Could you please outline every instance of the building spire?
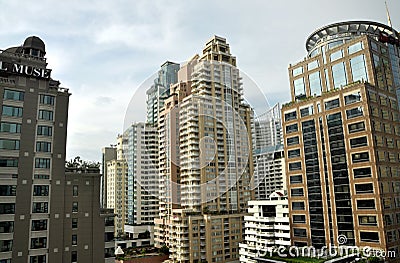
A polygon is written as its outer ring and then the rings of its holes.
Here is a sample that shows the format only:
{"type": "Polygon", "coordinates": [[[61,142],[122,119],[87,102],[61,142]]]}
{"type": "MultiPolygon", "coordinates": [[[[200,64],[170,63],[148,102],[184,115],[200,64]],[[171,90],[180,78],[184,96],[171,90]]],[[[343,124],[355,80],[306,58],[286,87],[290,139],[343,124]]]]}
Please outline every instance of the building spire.
{"type": "Polygon", "coordinates": [[[392,29],[392,25],[389,12],[386,0],[385,2],[386,10],[388,22],[388,24],[392,29]]]}

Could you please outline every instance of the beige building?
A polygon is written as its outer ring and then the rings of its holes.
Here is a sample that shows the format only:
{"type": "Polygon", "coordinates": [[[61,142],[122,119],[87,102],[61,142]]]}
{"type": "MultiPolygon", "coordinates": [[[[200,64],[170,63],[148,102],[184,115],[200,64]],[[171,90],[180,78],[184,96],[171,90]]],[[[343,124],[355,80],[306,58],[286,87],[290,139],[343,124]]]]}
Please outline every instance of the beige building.
{"type": "Polygon", "coordinates": [[[288,190],[293,244],[298,246],[309,245],[319,248],[325,245],[355,245],[359,247],[367,246],[387,251],[394,250],[398,256],[400,245],[400,181],[399,177],[400,131],[398,100],[396,90],[400,88],[399,69],[399,47],[387,40],[389,36],[398,41],[399,34],[388,26],[379,23],[367,21],[355,21],[338,23],[326,26],[314,32],[308,39],[306,45],[308,53],[307,58],[289,67],[290,84],[292,101],[284,106],[282,110],[288,190]]]}
{"type": "Polygon", "coordinates": [[[124,232],[124,226],[126,218],[126,206],[127,198],[126,200],[127,189],[126,191],[127,183],[127,178],[128,168],[127,163],[123,156],[123,138],[120,134],[117,139],[117,144],[115,149],[116,155],[116,159],[110,160],[106,163],[106,173],[104,173],[106,176],[106,207],[109,209],[113,209],[115,216],[116,214],[115,223],[115,236],[122,236],[124,232]]]}
{"type": "Polygon", "coordinates": [[[194,57],[178,71],[178,83],[171,86],[170,98],[166,99],[164,111],[161,111],[159,119],[160,147],[160,218],[156,220],[156,246],[167,245],[171,252],[170,257],[173,262],[234,262],[239,260],[239,244],[242,240],[243,215],[246,213],[247,203],[253,196],[251,180],[250,176],[253,172],[251,149],[251,109],[242,102],[243,90],[239,71],[236,67],[236,58],[231,55],[229,45],[224,38],[215,36],[207,42],[202,55],[194,57]]]}

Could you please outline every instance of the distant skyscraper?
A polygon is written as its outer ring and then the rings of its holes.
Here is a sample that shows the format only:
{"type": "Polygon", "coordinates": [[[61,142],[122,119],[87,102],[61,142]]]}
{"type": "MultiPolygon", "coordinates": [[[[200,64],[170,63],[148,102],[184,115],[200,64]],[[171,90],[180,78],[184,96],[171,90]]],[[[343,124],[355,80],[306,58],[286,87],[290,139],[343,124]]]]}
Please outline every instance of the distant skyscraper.
{"type": "Polygon", "coordinates": [[[173,62],[167,61],[161,65],[161,69],[158,71],[158,77],[154,80],[154,84],[146,92],[147,99],[146,100],[147,108],[147,112],[146,123],[154,125],[157,125],[159,112],[163,107],[165,99],[170,95],[169,93],[170,85],[177,82],[177,73],[181,65],[173,62]]]}
{"type": "Polygon", "coordinates": [[[111,160],[116,160],[117,158],[117,153],[115,145],[110,147],[104,147],[102,150],[102,166],[101,173],[102,171],[101,180],[101,206],[104,208],[108,207],[107,206],[107,162],[111,160]]]}
{"type": "Polygon", "coordinates": [[[160,218],[156,220],[156,246],[167,244],[171,250],[170,258],[177,262],[233,262],[239,260],[238,245],[242,238],[243,215],[246,211],[247,203],[253,196],[250,176],[253,172],[251,148],[251,108],[242,102],[243,89],[239,72],[236,66],[236,58],[231,55],[229,45],[224,38],[215,36],[208,41],[201,56],[196,56],[177,74],[181,77],[171,90],[177,89],[166,102],[159,121],[160,137],[160,195],[165,195],[165,205],[160,203],[160,218]]]}
{"type": "Polygon", "coordinates": [[[400,88],[399,69],[399,34],[392,28],[379,23],[367,21],[352,21],[332,24],[317,30],[307,39],[306,46],[308,55],[306,59],[289,67],[291,93],[292,101],[282,108],[286,166],[288,178],[289,206],[291,217],[292,240],[295,246],[312,245],[318,248],[327,245],[355,245],[361,247],[368,246],[374,249],[395,250],[399,254],[400,240],[400,170],[399,166],[400,146],[400,129],[398,100],[395,92],[400,88]]]}

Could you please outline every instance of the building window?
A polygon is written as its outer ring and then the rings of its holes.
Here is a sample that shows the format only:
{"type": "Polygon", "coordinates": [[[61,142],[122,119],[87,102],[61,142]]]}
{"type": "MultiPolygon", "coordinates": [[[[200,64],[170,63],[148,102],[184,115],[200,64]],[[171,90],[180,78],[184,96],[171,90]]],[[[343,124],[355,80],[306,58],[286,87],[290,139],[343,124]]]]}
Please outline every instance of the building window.
{"type": "Polygon", "coordinates": [[[47,219],[41,219],[39,220],[32,220],[31,232],[32,231],[43,231],[47,230],[47,219]]]}
{"type": "Polygon", "coordinates": [[[24,99],[24,92],[11,90],[5,89],[3,98],[4,100],[8,100],[23,101],[24,99]]]}
{"type": "Polygon", "coordinates": [[[0,196],[16,196],[16,187],[18,186],[14,185],[0,185],[0,196]]]}
{"type": "Polygon", "coordinates": [[[299,144],[299,137],[297,136],[295,137],[293,137],[287,138],[287,144],[288,146],[293,145],[295,145],[299,144]]]}
{"type": "Polygon", "coordinates": [[[305,89],[304,78],[301,78],[294,80],[293,84],[294,86],[294,94],[296,98],[300,98],[305,97],[305,89]]]}
{"type": "Polygon", "coordinates": [[[352,139],[350,139],[350,142],[351,148],[356,148],[366,146],[368,145],[367,137],[365,135],[364,137],[360,137],[352,139]]]}
{"type": "Polygon", "coordinates": [[[78,202],[73,202],[72,205],[72,212],[77,213],[78,211],[78,202]]]}
{"type": "Polygon", "coordinates": [[[295,237],[307,237],[307,233],[306,229],[300,228],[293,228],[293,233],[295,237]]]}
{"type": "Polygon", "coordinates": [[[35,256],[30,256],[30,263],[46,263],[46,255],[37,255],[35,256]]]}
{"type": "Polygon", "coordinates": [[[73,235],[72,236],[72,245],[77,245],[77,235],[75,234],[73,235]]]}
{"type": "Polygon", "coordinates": [[[305,210],[305,206],[304,202],[292,202],[292,210],[305,210]]]}
{"type": "Polygon", "coordinates": [[[48,196],[49,194],[49,186],[47,185],[34,185],[33,194],[33,196],[48,196]]]}
{"type": "Polygon", "coordinates": [[[20,142],[19,140],[1,139],[0,140],[0,149],[9,150],[19,150],[20,148],[20,142]]]}
{"type": "Polygon", "coordinates": [[[359,221],[359,225],[366,225],[377,226],[377,223],[376,216],[358,216],[359,221]]]}
{"type": "Polygon", "coordinates": [[[356,122],[358,123],[353,123],[348,125],[349,134],[350,133],[358,132],[360,131],[364,131],[365,129],[365,123],[363,122],[356,122]]]}
{"type": "Polygon", "coordinates": [[[15,212],[15,204],[13,203],[0,203],[0,214],[14,214],[15,212]]]}
{"type": "Polygon", "coordinates": [[[78,185],[73,185],[73,195],[74,197],[78,196],[78,185]]]}
{"type": "Polygon", "coordinates": [[[4,116],[15,117],[22,117],[23,111],[24,110],[20,107],[6,106],[3,105],[2,111],[2,115],[4,116]]]}
{"type": "Polygon", "coordinates": [[[14,240],[0,240],[0,252],[7,252],[12,251],[13,241],[14,240]]]}
{"type": "Polygon", "coordinates": [[[307,117],[305,116],[313,115],[314,113],[313,109],[313,105],[311,105],[305,108],[300,109],[300,113],[301,117],[307,117]]]}
{"type": "Polygon", "coordinates": [[[357,42],[359,43],[356,43],[348,47],[348,51],[349,55],[357,52],[363,49],[363,45],[362,42],[357,42]]]}
{"type": "Polygon", "coordinates": [[[0,233],[12,233],[14,230],[14,222],[12,221],[1,221],[0,224],[0,233]]]}
{"type": "Polygon", "coordinates": [[[297,132],[298,130],[298,125],[296,122],[295,124],[289,125],[286,126],[286,133],[289,134],[287,133],[297,132]]]}
{"type": "Polygon", "coordinates": [[[293,120],[297,118],[297,113],[296,111],[292,111],[294,112],[285,113],[285,121],[288,121],[293,120]]]}
{"type": "Polygon", "coordinates": [[[372,193],[374,192],[373,188],[373,184],[371,183],[366,183],[364,184],[355,184],[356,193],[359,194],[372,193]]]}
{"type": "Polygon", "coordinates": [[[72,218],[72,229],[77,229],[78,227],[78,218],[72,218]]]}
{"type": "Polygon", "coordinates": [[[338,108],[340,105],[339,99],[335,99],[330,101],[325,102],[325,110],[329,110],[331,109],[338,108]]]}
{"type": "Polygon", "coordinates": [[[112,246],[112,248],[105,248],[105,258],[107,258],[114,257],[115,255],[115,250],[112,246]]]}
{"type": "Polygon", "coordinates": [[[50,159],[48,158],[36,158],[35,161],[35,168],[48,169],[50,169],[50,159]]]}
{"type": "Polygon", "coordinates": [[[302,169],[301,162],[296,162],[292,163],[289,163],[289,171],[301,170],[302,169]]]}
{"type": "Polygon", "coordinates": [[[360,231],[360,240],[363,242],[369,242],[378,243],[380,242],[379,237],[379,233],[377,232],[368,232],[360,231]]]}
{"type": "Polygon", "coordinates": [[[373,199],[360,199],[362,200],[357,200],[357,209],[375,209],[375,200],[373,199]]]}
{"type": "Polygon", "coordinates": [[[369,160],[369,153],[367,152],[360,152],[362,153],[358,153],[352,154],[352,162],[355,163],[364,162],[368,162],[369,160]]]}
{"type": "Polygon", "coordinates": [[[354,118],[360,116],[364,115],[363,114],[363,110],[361,106],[359,107],[347,110],[346,111],[346,115],[348,119],[354,118]]]}
{"type": "Polygon", "coordinates": [[[1,122],[0,127],[0,132],[15,133],[21,133],[21,124],[17,123],[1,122]]]}
{"type": "Polygon", "coordinates": [[[360,55],[350,59],[350,63],[353,81],[353,82],[358,81],[368,81],[367,72],[366,68],[364,55],[360,55]]]}
{"type": "Polygon", "coordinates": [[[340,63],[339,63],[332,66],[332,73],[334,85],[335,88],[339,88],[347,84],[347,78],[345,70],[345,66],[344,62],[340,63]]]}
{"type": "Polygon", "coordinates": [[[303,188],[292,188],[291,191],[291,196],[293,197],[297,197],[304,196],[304,192],[303,188]]]}
{"type": "Polygon", "coordinates": [[[290,184],[302,183],[303,182],[302,177],[302,175],[292,175],[294,176],[290,176],[290,184]]]}
{"type": "Polygon", "coordinates": [[[295,158],[300,157],[300,149],[295,149],[293,150],[289,150],[288,153],[288,158],[295,158]]]}
{"type": "Polygon", "coordinates": [[[318,60],[314,60],[314,61],[308,63],[307,66],[308,71],[309,71],[318,67],[319,65],[318,60]]]}
{"type": "Polygon", "coordinates": [[[40,94],[39,97],[40,104],[50,105],[54,105],[54,101],[55,97],[50,95],[48,95],[40,94]]]}
{"type": "Polygon", "coordinates": [[[52,127],[50,126],[45,126],[39,125],[37,129],[37,135],[46,136],[52,136],[52,127]]]}
{"type": "Polygon", "coordinates": [[[105,235],[105,242],[110,242],[114,240],[114,232],[106,232],[105,235]]]}
{"type": "Polygon", "coordinates": [[[308,76],[309,80],[309,84],[311,96],[317,96],[321,95],[322,89],[322,87],[320,73],[318,70],[317,72],[313,73],[308,76]]]}
{"type": "Polygon", "coordinates": [[[293,69],[293,76],[295,76],[299,75],[303,73],[303,68],[301,65],[300,67],[293,69]]]}
{"type": "Polygon", "coordinates": [[[354,103],[361,101],[361,96],[360,92],[356,92],[358,93],[355,93],[344,96],[345,101],[345,105],[351,104],[354,103]]]}
{"type": "Polygon", "coordinates": [[[32,213],[48,213],[48,203],[46,202],[34,202],[33,205],[32,209],[32,213]]]}
{"type": "Polygon", "coordinates": [[[77,251],[72,251],[71,254],[71,263],[77,263],[78,261],[78,255],[77,251]]]}
{"type": "Polygon", "coordinates": [[[41,120],[45,120],[52,121],[53,119],[53,111],[43,110],[39,110],[39,114],[38,118],[41,120]]]}
{"type": "Polygon", "coordinates": [[[292,217],[293,223],[306,223],[306,216],[304,215],[293,215],[292,217]]]}
{"type": "Polygon", "coordinates": [[[36,142],[36,152],[51,152],[51,142],[42,142],[38,141],[40,142],[36,142]]]}
{"type": "Polygon", "coordinates": [[[37,249],[46,248],[47,246],[47,238],[45,237],[40,237],[36,238],[31,238],[31,244],[30,248],[33,249],[37,249]]]}

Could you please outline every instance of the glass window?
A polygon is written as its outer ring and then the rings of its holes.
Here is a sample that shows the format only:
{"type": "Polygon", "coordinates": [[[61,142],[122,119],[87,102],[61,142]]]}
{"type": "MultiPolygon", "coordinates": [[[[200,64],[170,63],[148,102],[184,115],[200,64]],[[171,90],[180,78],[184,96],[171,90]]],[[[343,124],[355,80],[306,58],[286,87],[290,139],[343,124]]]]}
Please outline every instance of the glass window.
{"type": "Polygon", "coordinates": [[[364,115],[363,114],[363,111],[361,106],[356,108],[355,108],[347,110],[346,109],[346,114],[348,119],[354,118],[360,116],[364,115]]]}
{"type": "Polygon", "coordinates": [[[309,71],[318,67],[319,65],[318,60],[315,60],[313,61],[309,63],[308,63],[307,67],[309,71]]]}
{"type": "Polygon", "coordinates": [[[295,149],[293,150],[289,150],[288,153],[288,158],[293,158],[300,157],[300,149],[295,149]]]}
{"type": "Polygon", "coordinates": [[[309,75],[310,94],[312,96],[317,96],[321,95],[322,91],[321,79],[320,74],[320,70],[309,75]]]}
{"type": "Polygon", "coordinates": [[[0,224],[0,233],[10,233],[14,232],[14,222],[12,221],[1,221],[0,224]]]}
{"type": "Polygon", "coordinates": [[[72,212],[78,212],[78,202],[73,202],[72,205],[72,212]]]}
{"type": "Polygon", "coordinates": [[[52,127],[50,126],[45,126],[39,125],[37,129],[37,135],[48,136],[52,136],[52,127]]]}
{"type": "Polygon", "coordinates": [[[296,111],[292,111],[294,112],[285,113],[284,115],[285,117],[285,121],[288,121],[293,120],[297,118],[297,114],[296,111]]]}
{"type": "Polygon", "coordinates": [[[77,229],[78,227],[78,218],[72,218],[72,229],[77,229]]]}
{"type": "Polygon", "coordinates": [[[21,131],[21,124],[17,123],[15,123],[1,122],[0,127],[0,132],[16,133],[20,133],[21,131]]]}
{"type": "Polygon", "coordinates": [[[293,137],[287,138],[287,144],[288,146],[293,145],[295,145],[299,144],[299,137],[297,136],[295,137],[293,137]]]}
{"type": "Polygon", "coordinates": [[[73,196],[76,196],[74,197],[78,196],[78,185],[73,185],[73,196]]]}
{"type": "Polygon", "coordinates": [[[303,182],[302,177],[302,175],[292,175],[294,176],[290,176],[290,184],[302,183],[303,182]]]}
{"type": "Polygon", "coordinates": [[[40,237],[36,238],[31,238],[31,247],[29,248],[34,249],[46,248],[47,246],[47,238],[45,237],[40,237]]]}
{"type": "Polygon", "coordinates": [[[49,185],[34,185],[33,194],[33,196],[48,196],[49,194],[49,185]]]}
{"type": "Polygon", "coordinates": [[[73,235],[72,236],[72,245],[77,245],[77,235],[75,234],[73,235]]]}
{"type": "Polygon", "coordinates": [[[304,192],[303,188],[292,188],[291,191],[291,196],[295,196],[299,197],[300,196],[304,196],[304,192]]]}
{"type": "Polygon", "coordinates": [[[332,66],[332,71],[334,87],[337,88],[339,88],[347,84],[347,79],[344,62],[340,63],[339,63],[332,66]]]}
{"type": "Polygon", "coordinates": [[[39,96],[40,104],[53,105],[54,105],[54,98],[56,97],[49,95],[40,94],[39,96]]]}
{"type": "Polygon", "coordinates": [[[53,113],[52,111],[44,110],[39,110],[39,114],[38,118],[42,120],[46,120],[51,121],[53,120],[53,113]]]}
{"type": "Polygon", "coordinates": [[[351,104],[357,102],[361,101],[361,96],[360,92],[358,92],[351,94],[347,95],[344,97],[345,101],[345,105],[351,104]]]}
{"type": "Polygon", "coordinates": [[[34,202],[32,208],[32,213],[48,213],[48,203],[46,202],[34,202]]]}
{"type": "Polygon", "coordinates": [[[18,167],[18,159],[10,158],[0,158],[0,167],[18,167]]]}
{"type": "Polygon", "coordinates": [[[327,49],[333,49],[335,47],[339,46],[343,44],[343,41],[341,40],[336,40],[338,41],[333,41],[329,43],[328,42],[327,49]]]}
{"type": "Polygon", "coordinates": [[[358,153],[352,154],[352,159],[353,163],[364,162],[369,161],[369,153],[367,152],[360,152],[362,153],[358,153]]]}
{"type": "Polygon", "coordinates": [[[306,229],[300,228],[293,228],[293,233],[295,237],[307,237],[307,233],[306,229]]]}
{"type": "Polygon", "coordinates": [[[32,231],[43,231],[47,230],[47,219],[41,219],[39,220],[32,220],[31,232],[32,231]]]}
{"type": "Polygon", "coordinates": [[[359,221],[359,225],[370,225],[377,226],[377,223],[376,216],[371,216],[367,215],[365,216],[358,216],[359,221]]]}
{"type": "Polygon", "coordinates": [[[363,45],[362,42],[359,42],[354,44],[350,46],[349,45],[348,51],[349,55],[359,51],[363,49],[363,45]]]}
{"type": "Polygon", "coordinates": [[[298,130],[298,125],[296,122],[295,124],[289,125],[286,126],[286,133],[289,134],[287,133],[297,132],[298,130]]]}
{"type": "Polygon", "coordinates": [[[359,194],[372,193],[374,192],[373,188],[373,184],[371,183],[366,183],[364,184],[355,184],[356,193],[359,194]]]}
{"type": "Polygon", "coordinates": [[[306,223],[306,219],[305,215],[294,215],[292,216],[293,220],[293,223],[306,223]]]}
{"type": "Polygon", "coordinates": [[[305,210],[305,206],[304,202],[300,201],[302,202],[292,202],[292,210],[305,210]]]}
{"type": "Polygon", "coordinates": [[[10,100],[23,101],[24,99],[24,92],[11,90],[5,89],[3,99],[6,100],[10,100]]]}
{"type": "Polygon", "coordinates": [[[0,214],[14,214],[15,212],[15,204],[13,203],[0,203],[0,214]]]}
{"type": "Polygon", "coordinates": [[[338,51],[331,53],[330,58],[331,61],[334,61],[343,57],[343,52],[342,50],[338,50],[338,51]]]}
{"type": "Polygon", "coordinates": [[[305,89],[304,78],[299,78],[295,80],[294,81],[294,94],[296,98],[305,96],[305,89]]]}
{"type": "Polygon", "coordinates": [[[71,254],[71,263],[75,263],[79,261],[77,259],[78,257],[77,251],[72,251],[71,254]]]}
{"type": "Polygon", "coordinates": [[[357,200],[357,209],[375,209],[375,200],[373,199],[360,199],[362,200],[357,200]]]}
{"type": "Polygon", "coordinates": [[[354,148],[366,146],[368,145],[367,138],[368,137],[365,136],[361,137],[350,139],[350,142],[351,148],[354,148]]]}
{"type": "Polygon", "coordinates": [[[354,82],[359,80],[362,81],[368,81],[367,72],[366,68],[364,55],[360,55],[350,59],[350,63],[353,81],[354,82]]]}
{"type": "Polygon", "coordinates": [[[37,255],[35,256],[30,256],[30,263],[44,263],[48,262],[46,260],[46,255],[37,255]]]}
{"type": "Polygon", "coordinates": [[[330,78],[329,73],[328,74],[328,69],[324,69],[325,79],[326,89],[329,90],[330,90],[330,80],[329,82],[330,78]]]}
{"type": "Polygon", "coordinates": [[[0,196],[16,196],[16,190],[17,186],[15,185],[0,185],[0,196]]]}
{"type": "Polygon", "coordinates": [[[313,115],[314,113],[313,109],[313,105],[310,105],[309,107],[301,109],[300,110],[301,117],[310,116],[308,115],[313,115]]]}
{"type": "Polygon", "coordinates": [[[301,66],[299,67],[298,67],[294,69],[293,70],[293,76],[295,76],[299,75],[303,73],[303,67],[301,66]]]}
{"type": "Polygon", "coordinates": [[[339,99],[335,99],[330,101],[325,102],[325,109],[328,110],[336,108],[340,106],[340,104],[339,99]]]}
{"type": "Polygon", "coordinates": [[[36,151],[39,152],[51,152],[51,142],[42,142],[38,141],[40,142],[36,142],[36,151]]]}
{"type": "Polygon", "coordinates": [[[12,251],[13,241],[14,240],[0,240],[0,252],[8,252],[12,251]]]}
{"type": "Polygon", "coordinates": [[[19,150],[20,148],[20,142],[19,140],[1,139],[0,140],[0,149],[11,150],[19,150]]]}
{"type": "Polygon", "coordinates": [[[50,159],[48,158],[36,158],[35,161],[35,168],[50,169],[50,159]]]}
{"type": "Polygon", "coordinates": [[[3,105],[2,110],[2,114],[3,116],[18,117],[22,117],[23,111],[24,110],[20,107],[7,106],[3,105]]]}
{"type": "Polygon", "coordinates": [[[360,240],[363,242],[369,242],[378,243],[380,242],[379,237],[379,233],[377,232],[368,232],[360,231],[360,240]]]}
{"type": "Polygon", "coordinates": [[[301,170],[302,166],[301,168],[301,162],[296,162],[292,163],[289,163],[289,171],[300,170],[301,170]]]}

